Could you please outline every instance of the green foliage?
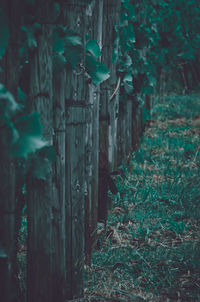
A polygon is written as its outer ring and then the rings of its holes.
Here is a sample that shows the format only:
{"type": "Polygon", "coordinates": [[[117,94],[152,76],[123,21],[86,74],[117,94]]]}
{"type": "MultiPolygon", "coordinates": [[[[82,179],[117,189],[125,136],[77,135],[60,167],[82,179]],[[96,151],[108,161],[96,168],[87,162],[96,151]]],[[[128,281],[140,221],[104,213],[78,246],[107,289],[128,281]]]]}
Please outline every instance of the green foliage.
{"type": "Polygon", "coordinates": [[[18,157],[27,157],[28,154],[34,152],[39,149],[44,147],[47,143],[43,140],[42,135],[42,129],[40,121],[40,117],[38,113],[37,114],[36,112],[29,115],[25,115],[15,120],[14,124],[15,130],[15,137],[13,138],[13,142],[11,146],[11,152],[13,156],[18,157]]]}
{"type": "Polygon", "coordinates": [[[102,63],[97,60],[98,59],[88,53],[86,56],[86,70],[91,77],[94,84],[99,84],[108,79],[110,76],[108,68],[102,63]]]}
{"type": "Polygon", "coordinates": [[[83,51],[82,42],[79,36],[74,32],[62,26],[57,26],[54,31],[53,40],[54,62],[54,66],[56,69],[58,71],[66,66],[71,70],[71,69],[76,67],[81,61],[81,59],[83,51]]]}
{"type": "Polygon", "coordinates": [[[0,119],[1,123],[11,126],[12,125],[11,118],[15,112],[19,110],[20,108],[19,104],[17,103],[16,102],[13,96],[10,92],[6,90],[3,84],[0,84],[0,119]]]}
{"type": "Polygon", "coordinates": [[[91,77],[94,84],[99,84],[108,79],[110,76],[108,68],[102,63],[97,59],[101,56],[101,51],[98,44],[95,40],[89,40],[87,44],[86,45],[86,52],[87,50],[86,57],[86,70],[87,72],[91,77]]]}
{"type": "MultiPolygon", "coordinates": [[[[1,83],[0,85],[0,121],[1,127],[5,129],[10,135],[9,144],[10,144],[8,152],[9,152],[15,157],[27,157],[28,154],[34,152],[39,149],[45,146],[46,142],[42,138],[42,128],[39,115],[37,113],[33,113],[29,115],[22,115],[19,117],[16,116],[19,114],[23,107],[16,102],[12,94],[8,91],[5,88],[1,83]]],[[[19,87],[18,94],[23,102],[25,98],[25,94],[24,94],[19,87]]]]}
{"type": "Polygon", "coordinates": [[[87,44],[86,45],[86,51],[90,52],[90,54],[97,58],[101,56],[101,51],[99,46],[96,40],[89,40],[87,44]]]}
{"type": "Polygon", "coordinates": [[[181,85],[179,75],[182,71],[183,63],[185,67],[184,72],[186,77],[190,76],[189,85],[194,88],[198,81],[198,77],[194,70],[196,67],[191,67],[199,63],[199,58],[200,38],[199,34],[200,8],[196,1],[194,0],[184,2],[180,0],[163,2],[157,1],[140,1],[126,0],[122,2],[120,27],[117,33],[117,40],[119,43],[119,52],[118,71],[123,77],[126,72],[131,72],[133,76],[133,89],[121,82],[124,87],[121,92],[128,95],[130,97],[138,94],[142,95],[142,99],[145,94],[152,94],[156,79],[161,69],[170,75],[176,73],[175,81],[181,85]],[[190,71],[193,68],[193,73],[190,71]]]}

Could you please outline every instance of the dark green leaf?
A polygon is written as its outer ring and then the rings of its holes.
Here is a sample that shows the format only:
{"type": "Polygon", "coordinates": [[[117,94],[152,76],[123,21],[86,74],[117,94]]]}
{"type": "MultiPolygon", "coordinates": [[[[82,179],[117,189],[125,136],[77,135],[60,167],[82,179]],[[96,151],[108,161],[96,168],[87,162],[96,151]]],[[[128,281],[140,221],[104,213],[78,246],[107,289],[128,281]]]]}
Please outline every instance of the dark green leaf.
{"type": "Polygon", "coordinates": [[[63,54],[65,50],[64,38],[59,36],[59,35],[57,31],[54,31],[53,36],[53,51],[60,54],[63,54]]]}
{"type": "Polygon", "coordinates": [[[81,38],[81,37],[77,35],[73,35],[71,36],[67,36],[65,37],[65,41],[66,45],[74,45],[72,46],[82,45],[81,38]]]}
{"type": "Polygon", "coordinates": [[[70,67],[74,68],[81,62],[82,54],[82,47],[79,45],[75,46],[71,45],[73,46],[68,46],[66,49],[66,58],[68,63],[70,63],[70,67]]]}
{"type": "Polygon", "coordinates": [[[54,146],[46,146],[39,151],[39,155],[43,158],[47,158],[49,161],[54,162],[56,161],[57,153],[56,155],[56,150],[54,146]]]}
{"type": "Polygon", "coordinates": [[[93,56],[97,57],[97,58],[101,56],[101,51],[99,46],[96,40],[90,40],[86,45],[86,51],[89,51],[93,56]]]}
{"type": "Polygon", "coordinates": [[[100,63],[95,71],[90,73],[90,75],[92,79],[93,83],[98,84],[102,83],[103,82],[109,78],[110,76],[109,70],[108,69],[104,64],[100,63]]]}
{"type": "Polygon", "coordinates": [[[20,108],[19,104],[17,104],[13,96],[10,92],[6,90],[3,84],[0,84],[0,119],[4,121],[11,115],[13,115],[16,111],[20,109],[20,108]]]}
{"type": "Polygon", "coordinates": [[[50,171],[50,167],[49,162],[47,159],[41,158],[37,158],[34,162],[33,166],[32,175],[36,178],[40,180],[46,180],[48,175],[49,175],[50,171]]]}
{"type": "Polygon", "coordinates": [[[15,126],[21,135],[26,135],[39,136],[42,134],[42,127],[40,121],[40,115],[36,112],[33,113],[29,115],[25,115],[21,117],[15,122],[15,126]]]}

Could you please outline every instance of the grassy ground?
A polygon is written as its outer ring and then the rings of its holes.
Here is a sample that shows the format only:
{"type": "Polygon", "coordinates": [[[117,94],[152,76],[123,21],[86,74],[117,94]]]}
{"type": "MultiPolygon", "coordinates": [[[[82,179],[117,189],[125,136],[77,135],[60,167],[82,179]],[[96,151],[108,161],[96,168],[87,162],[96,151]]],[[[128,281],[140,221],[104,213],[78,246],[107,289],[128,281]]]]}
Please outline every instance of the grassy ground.
{"type": "Polygon", "coordinates": [[[106,234],[99,235],[102,242],[101,249],[93,253],[92,265],[86,269],[86,295],[99,297],[91,301],[178,301],[191,302],[200,301],[200,168],[200,96],[195,95],[187,96],[173,96],[167,97],[164,104],[156,104],[153,110],[150,125],[146,130],[138,152],[134,153],[129,167],[122,167],[125,175],[116,177],[119,193],[114,197],[113,208],[109,214],[106,234]]]}

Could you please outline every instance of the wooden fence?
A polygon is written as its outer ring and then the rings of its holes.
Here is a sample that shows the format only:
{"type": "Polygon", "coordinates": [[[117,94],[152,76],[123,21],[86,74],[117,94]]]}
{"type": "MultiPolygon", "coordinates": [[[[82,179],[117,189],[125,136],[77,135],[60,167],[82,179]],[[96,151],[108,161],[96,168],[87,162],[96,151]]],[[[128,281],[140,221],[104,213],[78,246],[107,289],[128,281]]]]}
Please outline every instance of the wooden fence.
{"type": "MultiPolygon", "coordinates": [[[[30,92],[29,99],[30,109],[40,113],[43,126],[43,135],[47,142],[55,146],[57,157],[56,162],[49,162],[47,180],[35,179],[31,172],[27,176],[28,230],[27,287],[27,302],[51,302],[68,300],[83,297],[83,283],[84,263],[90,263],[92,249],[96,241],[96,232],[98,219],[106,221],[107,215],[107,197],[109,188],[115,193],[115,188],[110,174],[122,163],[127,161],[132,152],[138,148],[141,135],[144,128],[144,110],[150,110],[149,100],[146,96],[144,109],[137,107],[135,99],[120,100],[120,80],[116,71],[116,63],[112,63],[112,52],[114,41],[115,26],[119,24],[120,12],[120,0],[94,0],[88,5],[87,1],[75,0],[62,1],[62,17],[60,23],[73,29],[81,38],[84,46],[86,34],[97,41],[102,51],[101,61],[110,69],[110,78],[100,85],[94,85],[90,80],[82,67],[85,63],[85,52],[81,56],[82,65],[71,71],[64,69],[57,73],[53,70],[52,39],[52,26],[50,10],[51,0],[46,0],[39,7],[36,13],[41,29],[37,37],[37,49],[31,54],[30,59],[31,72],[30,77],[30,92]]],[[[12,298],[6,299],[2,302],[11,302],[12,298]]],[[[7,288],[11,282],[9,277],[7,288]]],[[[6,228],[5,223],[1,228],[6,228]]]]}

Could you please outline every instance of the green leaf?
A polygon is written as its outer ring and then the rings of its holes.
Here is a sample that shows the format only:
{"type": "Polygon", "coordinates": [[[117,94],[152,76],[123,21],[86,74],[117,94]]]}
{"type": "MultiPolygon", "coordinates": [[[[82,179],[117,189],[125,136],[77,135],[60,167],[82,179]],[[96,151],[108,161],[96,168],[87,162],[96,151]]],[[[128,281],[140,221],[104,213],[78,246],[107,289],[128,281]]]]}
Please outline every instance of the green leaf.
{"type": "Polygon", "coordinates": [[[130,72],[126,74],[125,75],[123,79],[124,86],[125,90],[128,94],[131,94],[133,91],[133,80],[132,73],[130,72]]]}
{"type": "Polygon", "coordinates": [[[96,60],[92,55],[88,54],[86,56],[86,70],[91,77],[94,84],[99,84],[108,79],[110,76],[108,68],[102,63],[96,60]]]}
{"type": "Polygon", "coordinates": [[[42,126],[40,122],[40,115],[36,112],[33,113],[29,115],[25,115],[21,117],[15,122],[15,126],[21,135],[26,135],[39,136],[42,134],[42,126]]]}
{"type": "Polygon", "coordinates": [[[66,58],[68,63],[69,63],[70,67],[74,68],[81,62],[82,52],[82,47],[79,45],[75,46],[71,45],[73,46],[68,46],[66,49],[65,54],[66,52],[66,58]]]}
{"type": "Polygon", "coordinates": [[[98,62],[92,55],[88,54],[86,54],[86,70],[90,75],[90,73],[95,71],[97,68],[99,64],[99,60],[98,62]]]}
{"type": "Polygon", "coordinates": [[[67,62],[67,60],[65,56],[63,55],[65,54],[60,53],[56,53],[53,58],[53,68],[55,72],[59,72],[63,70],[67,62]]]}
{"type": "Polygon", "coordinates": [[[60,54],[64,53],[65,49],[64,38],[59,36],[58,32],[56,31],[54,31],[53,36],[53,51],[58,53],[60,54]]]}
{"type": "Polygon", "coordinates": [[[86,51],[90,52],[93,56],[97,57],[97,58],[101,56],[101,51],[99,46],[96,40],[90,40],[86,45],[86,51]]]}
{"type": "Polygon", "coordinates": [[[133,86],[132,82],[124,81],[124,85],[125,91],[129,94],[131,94],[133,91],[133,86]]]}
{"type": "Polygon", "coordinates": [[[127,28],[127,38],[131,43],[135,43],[136,39],[135,38],[135,33],[133,29],[133,26],[130,22],[127,28]]]}
{"type": "Polygon", "coordinates": [[[32,175],[36,178],[40,180],[46,180],[48,175],[49,175],[50,171],[50,167],[48,159],[42,158],[41,159],[38,155],[36,159],[35,157],[32,163],[32,175]]]}
{"type": "Polygon", "coordinates": [[[2,9],[0,9],[0,59],[2,58],[5,53],[8,44],[9,38],[9,33],[8,20],[6,15],[2,9]]]}
{"type": "Polygon", "coordinates": [[[3,84],[0,84],[0,120],[4,121],[4,122],[12,115],[18,110],[20,109],[20,108],[19,104],[17,104],[13,96],[10,92],[6,90],[3,84]]]}
{"type": "Polygon", "coordinates": [[[133,79],[132,74],[130,71],[129,73],[125,74],[123,81],[132,82],[133,79]]]}
{"type": "Polygon", "coordinates": [[[47,158],[49,161],[54,162],[56,161],[56,157],[57,157],[55,146],[46,146],[39,151],[39,155],[43,158],[47,158]]]}
{"type": "Polygon", "coordinates": [[[40,118],[39,114],[35,112],[30,115],[23,116],[18,119],[14,124],[14,126],[17,132],[16,135],[15,140],[11,147],[11,153],[13,156],[22,157],[27,157],[28,154],[36,151],[37,150],[42,148],[47,145],[47,143],[42,137],[42,127],[40,122],[40,118]]]}
{"type": "Polygon", "coordinates": [[[21,137],[11,146],[11,152],[12,156],[17,157],[27,157],[27,155],[36,151],[37,150],[43,148],[46,144],[47,146],[47,142],[44,141],[43,138],[38,136],[38,137],[29,135],[25,135],[21,137]]]}
{"type": "Polygon", "coordinates": [[[90,73],[90,75],[92,79],[93,83],[98,84],[102,83],[103,82],[109,78],[110,76],[109,70],[108,69],[104,64],[100,63],[99,64],[99,65],[95,71],[90,73]]]}
{"type": "Polygon", "coordinates": [[[65,40],[67,46],[69,44],[74,46],[81,45],[82,45],[81,37],[77,35],[73,35],[71,36],[67,36],[66,35],[65,40]]]}

